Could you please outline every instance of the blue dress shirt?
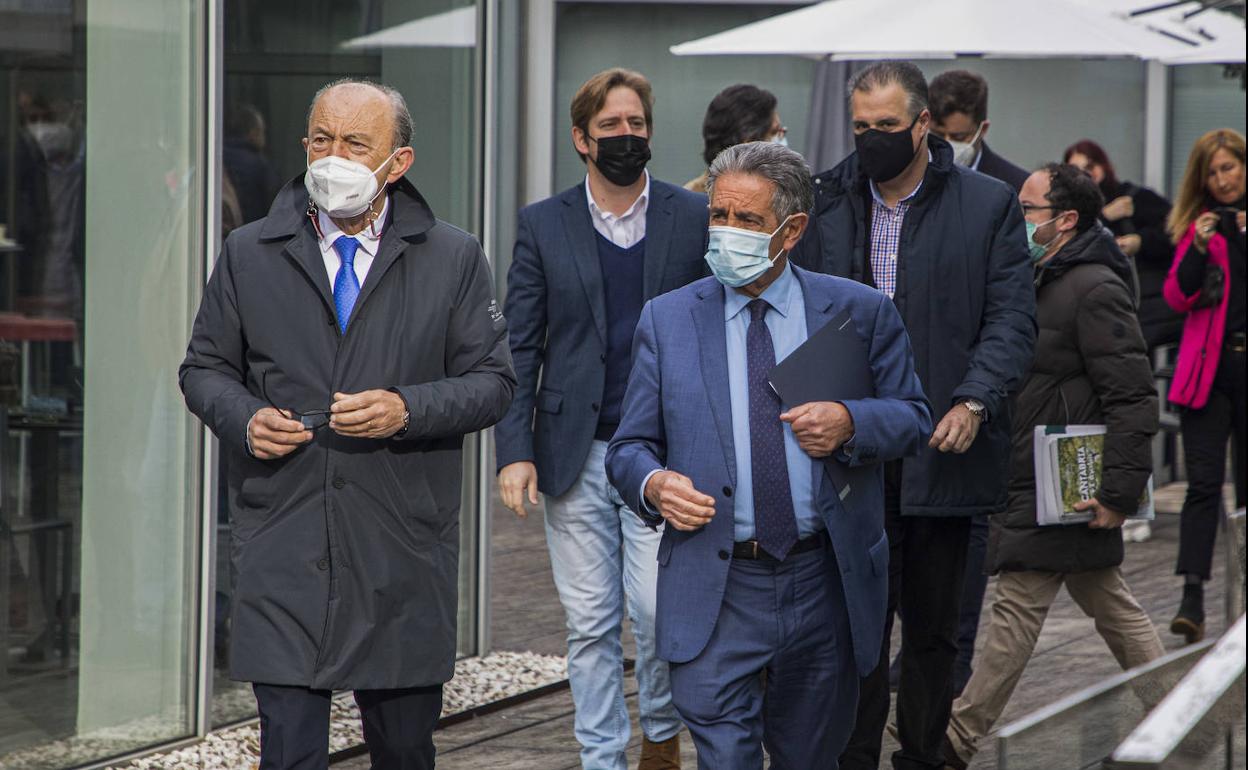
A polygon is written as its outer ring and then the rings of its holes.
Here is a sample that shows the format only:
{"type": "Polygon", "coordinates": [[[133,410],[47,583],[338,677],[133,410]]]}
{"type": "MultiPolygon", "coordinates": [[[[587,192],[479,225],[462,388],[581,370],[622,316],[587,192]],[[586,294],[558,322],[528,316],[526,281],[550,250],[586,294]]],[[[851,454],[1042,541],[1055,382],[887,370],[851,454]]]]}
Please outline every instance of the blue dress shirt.
{"type": "MultiPolygon", "coordinates": [[[[733,435],[737,473],[737,485],[732,498],[736,541],[754,539],[754,515],[749,417],[749,400],[746,337],[751,315],[744,310],[752,298],[733,289],[725,288],[726,349],[728,365],[733,435]]],[[[760,296],[772,306],[765,317],[778,361],[788,356],[807,339],[806,309],[802,289],[791,268],[786,266],[785,270],[760,296]]],[[[789,425],[784,424],[784,443],[798,536],[805,538],[825,528],[816,508],[813,494],[814,460],[801,449],[789,425]]]]}

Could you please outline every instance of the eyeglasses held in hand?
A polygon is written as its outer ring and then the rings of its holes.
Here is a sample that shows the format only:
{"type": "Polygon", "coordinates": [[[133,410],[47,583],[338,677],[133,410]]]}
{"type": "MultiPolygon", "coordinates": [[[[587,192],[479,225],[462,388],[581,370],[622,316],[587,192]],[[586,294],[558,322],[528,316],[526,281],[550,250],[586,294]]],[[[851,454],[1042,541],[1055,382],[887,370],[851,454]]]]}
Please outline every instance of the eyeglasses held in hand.
{"type": "Polygon", "coordinates": [[[269,405],[281,413],[290,414],[292,419],[298,419],[306,430],[313,431],[328,424],[331,413],[329,409],[299,412],[289,407],[279,407],[270,396],[267,390],[267,377],[272,369],[266,369],[263,373],[261,379],[261,386],[262,396],[269,405]]]}

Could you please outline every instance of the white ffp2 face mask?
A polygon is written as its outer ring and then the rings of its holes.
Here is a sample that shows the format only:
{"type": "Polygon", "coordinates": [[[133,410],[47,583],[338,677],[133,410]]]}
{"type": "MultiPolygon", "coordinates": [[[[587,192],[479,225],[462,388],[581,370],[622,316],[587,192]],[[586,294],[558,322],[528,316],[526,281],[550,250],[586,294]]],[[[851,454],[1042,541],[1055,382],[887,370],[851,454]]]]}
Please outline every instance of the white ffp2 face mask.
{"type": "Polygon", "coordinates": [[[979,138],[982,132],[982,122],[976,132],[969,142],[962,142],[951,139],[947,139],[953,150],[955,164],[965,167],[970,167],[974,161],[978,153],[975,143],[979,138]]]}
{"type": "Polygon", "coordinates": [[[373,171],[363,164],[336,156],[328,156],[309,163],[305,175],[305,186],[312,201],[330,217],[347,218],[358,216],[369,208],[381,190],[375,175],[397,154],[397,148],[373,171]]]}

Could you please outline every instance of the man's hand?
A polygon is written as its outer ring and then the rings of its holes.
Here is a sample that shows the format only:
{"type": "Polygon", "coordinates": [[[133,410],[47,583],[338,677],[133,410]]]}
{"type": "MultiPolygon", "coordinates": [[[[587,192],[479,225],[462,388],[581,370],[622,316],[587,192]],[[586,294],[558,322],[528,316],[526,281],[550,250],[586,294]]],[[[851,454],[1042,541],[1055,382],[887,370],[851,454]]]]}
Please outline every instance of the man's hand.
{"type": "Polygon", "coordinates": [[[370,390],[355,394],[335,393],[329,425],[339,435],[361,438],[381,439],[390,437],[404,427],[405,403],[399,395],[389,390],[370,390]]]}
{"type": "Polygon", "coordinates": [[[534,462],[522,461],[506,465],[497,473],[502,502],[520,518],[524,518],[528,515],[523,503],[526,493],[530,503],[536,506],[538,502],[538,491],[537,472],[534,462]]]}
{"type": "Polygon", "coordinates": [[[852,416],[843,404],[836,402],[811,402],[797,406],[780,415],[781,420],[789,424],[802,450],[812,457],[817,458],[827,457],[837,450],[854,435],[855,430],[852,416]]]}
{"type": "Polygon", "coordinates": [[[705,526],[715,514],[715,499],[697,491],[688,477],[672,471],[659,471],[651,476],[646,485],[644,492],[646,500],[668,522],[678,530],[693,531],[705,526]]]}
{"type": "Polygon", "coordinates": [[[929,447],[937,449],[942,452],[960,454],[966,452],[974,442],[981,424],[981,418],[970,410],[964,403],[954,405],[939,422],[929,442],[929,447]]]}
{"type": "Polygon", "coordinates": [[[1140,235],[1136,234],[1127,234],[1116,238],[1117,245],[1123,253],[1129,257],[1134,257],[1138,254],[1142,244],[1142,239],[1140,235]]]}
{"type": "Polygon", "coordinates": [[[1087,524],[1090,529],[1113,529],[1120,528],[1126,520],[1126,516],[1100,504],[1096,497],[1091,499],[1075,504],[1074,509],[1081,512],[1091,510],[1094,514],[1094,519],[1087,524]]]}
{"type": "Polygon", "coordinates": [[[281,412],[271,407],[265,407],[256,412],[248,424],[248,436],[252,454],[257,458],[263,460],[277,459],[290,454],[299,447],[311,441],[313,437],[312,432],[305,429],[300,421],[291,419],[289,413],[281,412]]]}
{"type": "Polygon", "coordinates": [[[1130,196],[1124,195],[1116,198],[1105,205],[1102,211],[1102,214],[1106,220],[1112,222],[1133,216],[1134,212],[1134,205],[1133,200],[1130,196]]]}

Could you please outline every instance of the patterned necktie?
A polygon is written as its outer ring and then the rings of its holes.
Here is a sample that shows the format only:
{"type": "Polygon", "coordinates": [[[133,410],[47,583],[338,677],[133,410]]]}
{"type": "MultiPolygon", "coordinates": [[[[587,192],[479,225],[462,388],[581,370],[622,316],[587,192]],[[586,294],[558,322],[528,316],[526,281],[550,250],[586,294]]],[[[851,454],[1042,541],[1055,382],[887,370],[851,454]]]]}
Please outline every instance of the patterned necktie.
{"type": "Polygon", "coordinates": [[[765,300],[755,299],[747,305],[751,318],[747,333],[747,348],[751,466],[756,540],[766,553],[782,561],[798,539],[784,443],[783,423],[779,420],[782,404],[767,380],[768,374],[776,362],[772,338],[764,319],[770,306],[765,300]]]}
{"type": "Polygon", "coordinates": [[[333,292],[338,323],[341,331],[345,334],[352,310],[360,292],[360,284],[354,270],[354,259],[360,244],[355,238],[343,235],[334,242],[333,246],[340,256],[341,264],[335,278],[333,292]]]}

